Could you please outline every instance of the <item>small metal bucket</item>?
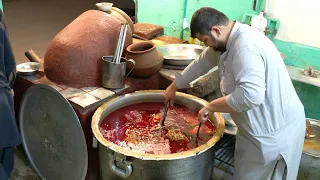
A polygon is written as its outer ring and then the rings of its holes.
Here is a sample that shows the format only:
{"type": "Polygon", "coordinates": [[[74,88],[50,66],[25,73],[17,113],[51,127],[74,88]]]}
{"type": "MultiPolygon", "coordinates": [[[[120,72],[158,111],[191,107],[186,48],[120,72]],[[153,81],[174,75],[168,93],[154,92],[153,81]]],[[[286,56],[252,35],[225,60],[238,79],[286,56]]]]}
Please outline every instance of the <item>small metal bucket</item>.
{"type": "Polygon", "coordinates": [[[128,60],[122,57],[121,58],[120,63],[117,63],[113,62],[113,56],[103,56],[102,58],[103,62],[103,66],[102,71],[103,69],[102,78],[102,86],[106,88],[123,88],[125,84],[125,80],[126,78],[134,68],[136,64],[134,60],[130,59],[128,60]],[[133,64],[133,65],[129,72],[126,75],[126,63],[129,62],[133,64]]]}

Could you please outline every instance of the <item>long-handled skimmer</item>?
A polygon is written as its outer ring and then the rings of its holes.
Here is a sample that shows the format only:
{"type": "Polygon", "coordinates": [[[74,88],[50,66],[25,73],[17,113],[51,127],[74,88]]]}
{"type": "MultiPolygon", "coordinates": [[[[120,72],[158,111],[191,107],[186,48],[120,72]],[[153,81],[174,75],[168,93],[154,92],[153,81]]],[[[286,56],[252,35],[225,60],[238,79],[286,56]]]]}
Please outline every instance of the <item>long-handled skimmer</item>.
{"type": "MultiPolygon", "coordinates": [[[[197,132],[197,139],[199,136],[199,131],[202,124],[200,121],[199,124],[197,132]]],[[[204,116],[207,120],[208,116],[208,112],[207,111],[204,115],[204,116]]]]}
{"type": "Polygon", "coordinates": [[[163,125],[164,127],[164,122],[167,115],[167,113],[169,108],[170,102],[169,100],[166,105],[164,113],[160,122],[160,127],[161,129],[163,125]]]}

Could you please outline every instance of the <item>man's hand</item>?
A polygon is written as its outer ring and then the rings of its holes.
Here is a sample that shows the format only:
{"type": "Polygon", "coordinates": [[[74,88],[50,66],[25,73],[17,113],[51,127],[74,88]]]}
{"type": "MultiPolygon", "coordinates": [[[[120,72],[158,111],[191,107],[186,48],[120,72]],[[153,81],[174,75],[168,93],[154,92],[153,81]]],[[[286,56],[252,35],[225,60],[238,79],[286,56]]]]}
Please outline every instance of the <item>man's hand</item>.
{"type": "Polygon", "coordinates": [[[198,118],[199,122],[203,124],[204,123],[208,120],[208,117],[209,111],[206,106],[202,108],[198,113],[198,118]]]}
{"type": "Polygon", "coordinates": [[[175,96],[176,90],[177,92],[177,88],[175,82],[176,81],[172,82],[170,86],[168,87],[164,93],[164,102],[166,105],[168,101],[170,101],[170,105],[173,106],[175,96]]]}
{"type": "MultiPolygon", "coordinates": [[[[212,101],[207,105],[200,110],[198,114],[198,119],[200,122],[201,123],[205,123],[208,118],[207,116],[206,118],[206,113],[211,114],[215,113],[216,112],[234,113],[237,112],[229,106],[226,101],[226,96],[223,97],[219,98],[212,101]]],[[[219,122],[218,119],[215,118],[210,120],[213,120],[215,125],[220,123],[219,122]]]]}
{"type": "Polygon", "coordinates": [[[14,90],[12,88],[11,91],[12,96],[14,96],[14,90]]]}

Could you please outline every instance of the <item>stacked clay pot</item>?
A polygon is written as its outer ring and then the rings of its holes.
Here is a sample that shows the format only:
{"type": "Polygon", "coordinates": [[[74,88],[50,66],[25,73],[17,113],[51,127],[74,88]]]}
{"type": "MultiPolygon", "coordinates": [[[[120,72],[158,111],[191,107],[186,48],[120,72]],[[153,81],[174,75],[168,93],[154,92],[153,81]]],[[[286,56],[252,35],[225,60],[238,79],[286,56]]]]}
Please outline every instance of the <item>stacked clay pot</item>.
{"type": "MultiPolygon", "coordinates": [[[[163,57],[159,51],[157,49],[155,44],[149,41],[141,41],[143,42],[138,42],[131,45],[127,47],[127,53],[126,58],[128,59],[132,59],[136,62],[136,66],[135,67],[132,71],[130,75],[131,76],[142,78],[146,78],[151,76],[159,72],[163,64],[163,57]]],[[[132,68],[132,64],[128,63],[127,65],[127,69],[131,69],[132,68]]]]}

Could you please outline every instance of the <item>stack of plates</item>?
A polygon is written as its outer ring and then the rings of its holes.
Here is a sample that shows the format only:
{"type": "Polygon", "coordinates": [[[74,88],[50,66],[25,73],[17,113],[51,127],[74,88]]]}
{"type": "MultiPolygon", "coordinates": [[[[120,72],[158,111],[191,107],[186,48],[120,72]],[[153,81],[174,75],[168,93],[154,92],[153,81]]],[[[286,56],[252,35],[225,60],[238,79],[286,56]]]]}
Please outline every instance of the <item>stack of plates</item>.
{"type": "Polygon", "coordinates": [[[163,44],[165,45],[161,45],[157,46],[157,48],[163,56],[164,60],[164,64],[168,65],[177,66],[186,66],[190,64],[194,59],[198,58],[203,51],[206,47],[192,44],[163,44]]]}

